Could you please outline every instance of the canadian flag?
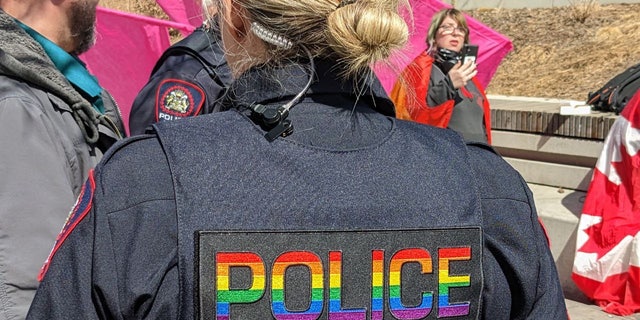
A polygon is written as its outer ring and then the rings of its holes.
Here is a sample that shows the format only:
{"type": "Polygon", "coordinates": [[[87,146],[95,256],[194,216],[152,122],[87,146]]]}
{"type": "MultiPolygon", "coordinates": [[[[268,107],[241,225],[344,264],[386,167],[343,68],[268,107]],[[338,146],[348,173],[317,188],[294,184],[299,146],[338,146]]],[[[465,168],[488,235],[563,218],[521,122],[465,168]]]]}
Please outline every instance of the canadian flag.
{"type": "Polygon", "coordinates": [[[638,152],[640,148],[640,90],[628,103],[614,123],[605,141],[603,150],[599,158],[588,190],[579,223],[572,277],[577,286],[591,299],[606,312],[619,315],[629,315],[640,311],[640,156],[638,152]]]}

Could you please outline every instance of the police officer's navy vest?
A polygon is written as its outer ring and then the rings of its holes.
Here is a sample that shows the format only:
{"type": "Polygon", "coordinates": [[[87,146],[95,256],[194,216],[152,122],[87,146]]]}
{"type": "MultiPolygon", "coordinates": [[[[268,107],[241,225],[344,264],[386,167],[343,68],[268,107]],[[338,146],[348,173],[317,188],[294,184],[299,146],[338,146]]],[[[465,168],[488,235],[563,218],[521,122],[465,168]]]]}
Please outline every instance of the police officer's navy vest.
{"type": "Polygon", "coordinates": [[[387,139],[374,146],[352,150],[330,150],[303,145],[284,137],[268,143],[263,132],[246,117],[233,111],[189,119],[189,123],[165,122],[154,125],[168,160],[176,194],[181,301],[181,318],[190,319],[194,313],[203,319],[380,319],[409,319],[446,317],[477,318],[482,288],[482,213],[474,178],[463,142],[455,134],[408,122],[396,121],[387,139]]]}

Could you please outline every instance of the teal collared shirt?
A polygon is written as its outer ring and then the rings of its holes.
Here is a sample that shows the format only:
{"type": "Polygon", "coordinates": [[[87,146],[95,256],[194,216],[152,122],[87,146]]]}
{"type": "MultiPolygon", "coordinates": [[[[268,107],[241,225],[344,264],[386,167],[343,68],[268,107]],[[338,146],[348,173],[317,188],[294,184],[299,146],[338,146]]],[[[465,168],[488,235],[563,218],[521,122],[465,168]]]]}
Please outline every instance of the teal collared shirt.
{"type": "Polygon", "coordinates": [[[85,65],[81,60],[65,51],[57,45],[40,34],[28,26],[16,20],[19,25],[43,47],[45,52],[53,62],[56,67],[66,78],[87,100],[91,102],[94,108],[104,115],[104,105],[101,96],[103,90],[99,84],[97,78],[90,74],[85,65]]]}

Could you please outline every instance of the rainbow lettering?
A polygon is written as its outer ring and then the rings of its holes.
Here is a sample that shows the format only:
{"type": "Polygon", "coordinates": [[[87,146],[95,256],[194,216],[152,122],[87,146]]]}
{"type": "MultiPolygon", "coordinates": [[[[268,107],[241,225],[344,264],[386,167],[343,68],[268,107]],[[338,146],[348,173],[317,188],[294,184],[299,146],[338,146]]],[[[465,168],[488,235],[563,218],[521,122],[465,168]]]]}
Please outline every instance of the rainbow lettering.
{"type": "Polygon", "coordinates": [[[422,267],[422,273],[432,273],[432,263],[430,253],[424,249],[414,248],[401,250],[394,254],[390,261],[389,280],[389,293],[390,311],[396,318],[401,320],[410,319],[420,319],[426,317],[431,311],[433,303],[433,292],[427,292],[423,293],[421,305],[414,307],[406,307],[402,304],[401,297],[401,270],[403,265],[407,263],[419,263],[422,267]]]}
{"type": "Polygon", "coordinates": [[[478,228],[457,228],[453,229],[436,229],[391,231],[325,232],[206,232],[201,235],[198,243],[197,282],[197,314],[203,318],[220,320],[243,319],[314,320],[375,320],[392,319],[403,320],[457,317],[479,317],[483,283],[482,272],[482,230],[478,228]]]}
{"type": "Polygon", "coordinates": [[[342,309],[342,303],[341,298],[342,294],[341,289],[342,261],[342,253],[338,251],[331,251],[329,254],[330,283],[329,300],[329,311],[328,320],[344,320],[351,319],[355,320],[362,319],[366,319],[366,309],[342,309]]]}
{"type": "Polygon", "coordinates": [[[469,314],[470,303],[468,302],[453,304],[449,304],[449,288],[454,287],[461,287],[470,286],[470,275],[449,276],[449,264],[451,260],[471,260],[471,248],[467,247],[462,247],[460,248],[441,248],[438,250],[439,260],[439,290],[438,317],[452,317],[465,315],[469,314]]]}
{"type": "Polygon", "coordinates": [[[321,259],[315,254],[311,252],[301,251],[294,251],[281,254],[275,261],[272,273],[272,311],[275,318],[279,320],[313,320],[318,319],[323,309],[323,289],[324,273],[321,259]],[[287,268],[296,265],[306,266],[311,271],[311,302],[308,310],[292,312],[287,310],[285,305],[284,282],[284,275],[287,268]]]}
{"type": "Polygon", "coordinates": [[[371,320],[383,320],[384,302],[384,250],[372,250],[372,285],[371,316],[371,320]]]}
{"type": "Polygon", "coordinates": [[[216,299],[216,319],[221,320],[228,320],[230,317],[230,304],[235,303],[250,303],[258,301],[264,293],[265,289],[265,268],[264,263],[261,257],[254,253],[244,252],[218,252],[216,255],[216,286],[217,290],[216,299]],[[231,267],[247,267],[251,269],[253,276],[253,281],[250,289],[237,289],[231,290],[229,284],[230,283],[229,276],[231,267]]]}

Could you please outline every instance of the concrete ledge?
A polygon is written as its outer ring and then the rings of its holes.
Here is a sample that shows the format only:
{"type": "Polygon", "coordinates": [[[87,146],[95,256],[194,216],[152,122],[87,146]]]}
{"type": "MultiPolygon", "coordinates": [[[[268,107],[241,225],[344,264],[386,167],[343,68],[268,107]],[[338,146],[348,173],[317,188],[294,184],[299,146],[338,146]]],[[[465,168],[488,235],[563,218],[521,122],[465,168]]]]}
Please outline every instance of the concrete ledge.
{"type": "Polygon", "coordinates": [[[593,112],[585,115],[560,115],[560,107],[582,102],[566,100],[522,97],[490,96],[492,110],[492,144],[501,155],[517,170],[521,173],[527,182],[562,187],[575,190],[587,191],[595,165],[604,145],[604,141],[617,116],[612,113],[593,112]]]}
{"type": "Polygon", "coordinates": [[[577,101],[539,98],[499,96],[492,95],[488,96],[491,105],[491,125],[492,129],[571,137],[604,140],[617,116],[613,113],[593,111],[586,115],[560,115],[560,108],[575,103],[585,103],[577,101]]]}
{"type": "Polygon", "coordinates": [[[587,191],[593,174],[593,169],[586,167],[574,166],[522,159],[511,158],[505,157],[505,160],[520,173],[527,182],[559,187],[581,191],[587,191]]]}
{"type": "Polygon", "coordinates": [[[598,140],[574,138],[498,130],[494,130],[492,134],[493,138],[492,144],[496,149],[528,182],[546,185],[559,186],[570,189],[586,191],[588,187],[595,165],[605,142],[598,140]]]}
{"type": "MultiPolygon", "coordinates": [[[[494,129],[492,132],[492,144],[502,149],[519,150],[523,155],[531,153],[547,155],[554,160],[562,160],[563,163],[587,166],[593,166],[600,154],[604,144],[603,140],[573,138],[562,136],[555,136],[518,132],[498,130],[494,129]],[[576,158],[584,158],[584,161],[577,160],[576,158]]],[[[516,152],[509,155],[518,156],[516,152]]]]}
{"type": "Polygon", "coordinates": [[[575,285],[571,279],[571,275],[575,253],[575,247],[577,228],[585,196],[585,192],[533,184],[528,184],[534,196],[538,215],[544,224],[551,243],[551,251],[554,257],[560,280],[566,297],[572,300],[581,301],[587,303],[588,300],[575,285]]]}

